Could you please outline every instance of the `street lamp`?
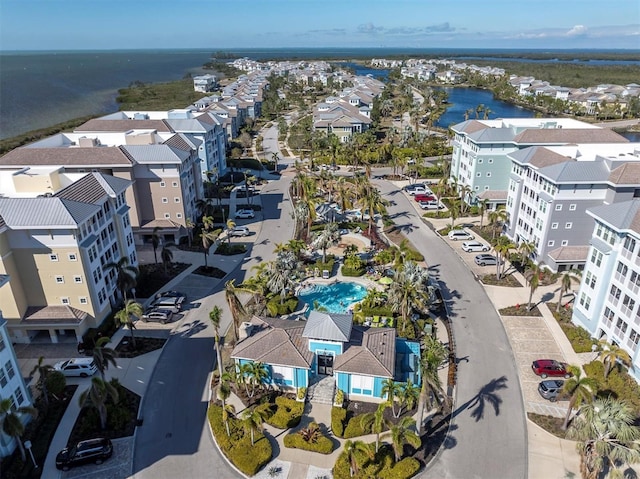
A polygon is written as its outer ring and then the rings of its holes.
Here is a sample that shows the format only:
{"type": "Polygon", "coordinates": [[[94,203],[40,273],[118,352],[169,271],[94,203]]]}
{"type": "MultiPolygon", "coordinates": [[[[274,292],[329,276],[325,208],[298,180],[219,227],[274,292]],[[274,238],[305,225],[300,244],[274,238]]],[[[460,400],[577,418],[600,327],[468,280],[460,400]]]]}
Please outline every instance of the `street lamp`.
{"type": "Polygon", "coordinates": [[[28,451],[34,467],[36,470],[39,467],[36,462],[32,451],[32,444],[30,440],[28,440],[24,442],[24,446],[27,450],[28,451]]]}

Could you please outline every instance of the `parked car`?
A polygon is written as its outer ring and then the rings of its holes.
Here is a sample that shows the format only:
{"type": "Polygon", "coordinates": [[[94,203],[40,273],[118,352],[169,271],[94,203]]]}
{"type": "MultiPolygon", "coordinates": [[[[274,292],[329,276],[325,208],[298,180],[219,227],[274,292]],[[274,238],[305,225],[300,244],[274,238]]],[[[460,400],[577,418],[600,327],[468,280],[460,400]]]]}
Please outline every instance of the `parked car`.
{"type": "Polygon", "coordinates": [[[56,455],[56,468],[60,470],[66,471],[75,466],[90,463],[100,464],[111,457],[113,453],[113,447],[111,441],[106,438],[96,438],[79,442],[74,446],[69,448],[65,448],[56,455]]]}
{"type": "Polygon", "coordinates": [[[436,197],[430,194],[417,194],[414,196],[414,200],[418,202],[425,201],[436,201],[436,197]]]}
{"type": "Polygon", "coordinates": [[[423,201],[419,202],[419,206],[423,209],[427,210],[438,209],[442,209],[445,207],[444,206],[440,201],[436,200],[431,200],[433,201],[423,201]]]}
{"type": "Polygon", "coordinates": [[[564,384],[564,380],[546,380],[539,383],[538,390],[539,394],[544,398],[552,402],[555,402],[562,391],[564,384]]]}
{"type": "Polygon", "coordinates": [[[248,191],[251,192],[255,192],[255,186],[253,185],[249,185],[247,186],[243,184],[242,184],[234,187],[232,191],[240,192],[244,192],[248,191]]]}
{"type": "Polygon", "coordinates": [[[236,211],[235,217],[240,219],[253,218],[255,217],[255,214],[253,210],[243,209],[236,211]]]}
{"type": "Polygon", "coordinates": [[[236,226],[227,233],[231,237],[242,237],[250,235],[250,230],[245,226],[236,226]]]}
{"type": "Polygon", "coordinates": [[[426,184],[422,183],[413,183],[415,184],[410,184],[403,187],[404,191],[408,192],[416,188],[425,188],[427,187],[426,184]]]}
{"type": "Polygon", "coordinates": [[[481,251],[483,252],[488,251],[492,248],[490,246],[481,242],[477,241],[467,241],[469,242],[464,242],[462,245],[462,249],[466,252],[474,252],[481,251]]]}
{"type": "Polygon", "coordinates": [[[75,358],[59,362],[54,365],[54,370],[59,371],[66,377],[86,377],[91,376],[97,372],[97,368],[93,359],[94,358],[75,358]]]}
{"type": "Polygon", "coordinates": [[[178,302],[181,306],[186,300],[186,294],[178,291],[174,291],[170,290],[172,291],[167,291],[159,293],[155,296],[156,300],[162,298],[169,298],[173,297],[178,298],[178,302]]]}
{"type": "Polygon", "coordinates": [[[567,370],[567,365],[558,361],[550,359],[541,359],[532,362],[532,369],[535,374],[543,378],[552,377],[559,377],[570,378],[573,374],[567,370]]]}
{"type": "Polygon", "coordinates": [[[164,324],[171,321],[174,313],[171,309],[163,309],[159,307],[153,307],[146,310],[143,314],[141,318],[143,322],[149,322],[147,321],[158,322],[164,324]]]}
{"type": "Polygon", "coordinates": [[[465,230],[461,229],[454,229],[448,232],[448,238],[454,241],[461,240],[471,240],[475,239],[475,236],[465,230]]]}
{"type": "Polygon", "coordinates": [[[407,191],[408,194],[414,196],[412,195],[421,194],[433,194],[433,192],[428,188],[423,186],[419,186],[414,188],[407,191]]]}
{"type": "Polygon", "coordinates": [[[179,297],[169,296],[162,296],[152,302],[151,307],[162,309],[166,309],[170,310],[174,313],[178,313],[182,308],[182,304],[184,300],[179,297]]]}
{"type": "Polygon", "coordinates": [[[496,256],[489,254],[480,254],[475,256],[474,260],[476,264],[480,266],[495,265],[497,264],[497,260],[496,256]]]}

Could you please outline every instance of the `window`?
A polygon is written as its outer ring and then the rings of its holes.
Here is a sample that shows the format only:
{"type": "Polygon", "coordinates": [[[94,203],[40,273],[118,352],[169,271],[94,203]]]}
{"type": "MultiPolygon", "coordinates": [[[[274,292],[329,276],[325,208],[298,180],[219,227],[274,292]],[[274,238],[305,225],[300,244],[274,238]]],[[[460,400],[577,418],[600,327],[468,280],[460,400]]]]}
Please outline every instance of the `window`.
{"type": "Polygon", "coordinates": [[[558,229],[559,224],[556,222],[555,222],[551,224],[551,229],[558,229]]]}
{"type": "Polygon", "coordinates": [[[586,285],[593,289],[595,288],[597,280],[597,277],[590,272],[587,272],[586,276],[585,285],[586,285]]]}
{"type": "Polygon", "coordinates": [[[606,307],[603,316],[604,323],[608,326],[611,326],[614,315],[613,311],[608,307],[606,307]]]}
{"type": "Polygon", "coordinates": [[[165,219],[170,219],[170,213],[165,213],[164,216],[165,219]]]}
{"type": "Polygon", "coordinates": [[[587,310],[589,310],[590,305],[591,297],[587,295],[584,293],[582,293],[580,299],[580,305],[581,305],[587,310]]]}
{"type": "Polygon", "coordinates": [[[632,329],[630,333],[629,339],[630,341],[631,342],[637,346],[639,342],[640,338],[640,334],[634,330],[632,329]]]}
{"type": "Polygon", "coordinates": [[[279,383],[285,383],[288,381],[292,382],[294,378],[293,375],[293,369],[289,367],[275,366],[271,366],[272,372],[271,376],[274,382],[279,383]]]}
{"type": "Polygon", "coordinates": [[[567,246],[568,244],[568,240],[562,240],[561,245],[562,246],[567,246]]]}
{"type": "Polygon", "coordinates": [[[612,295],[615,299],[619,299],[621,294],[621,290],[617,287],[614,285],[612,285],[610,291],[611,297],[612,295]]]}
{"type": "Polygon", "coordinates": [[[68,256],[69,261],[77,261],[77,255],[74,253],[69,253],[68,256]]]}
{"type": "Polygon", "coordinates": [[[56,254],[51,254],[49,255],[50,261],[55,262],[59,261],[58,260],[58,255],[56,254]]]}
{"type": "Polygon", "coordinates": [[[7,379],[3,368],[0,368],[0,387],[4,388],[7,385],[8,381],[7,379]]]}
{"type": "Polygon", "coordinates": [[[617,272],[623,276],[623,277],[626,276],[627,272],[628,272],[628,268],[626,265],[619,261],[617,265],[617,272]]]}
{"type": "Polygon", "coordinates": [[[82,281],[82,277],[77,275],[75,276],[74,277],[74,282],[77,284],[84,282],[82,281]]]}
{"type": "Polygon", "coordinates": [[[550,240],[549,242],[548,240],[548,247],[553,247],[555,245],[555,241],[554,240],[550,240]]]}
{"type": "Polygon", "coordinates": [[[88,302],[87,297],[79,297],[79,303],[84,305],[88,304],[88,302]]]}
{"type": "Polygon", "coordinates": [[[168,198],[164,197],[163,197],[161,201],[162,201],[163,204],[167,204],[168,202],[168,198]]]}
{"type": "Polygon", "coordinates": [[[64,284],[64,276],[55,276],[55,280],[57,284],[64,284]]]}
{"type": "Polygon", "coordinates": [[[5,368],[9,377],[9,379],[12,379],[15,375],[15,373],[13,365],[11,361],[12,360],[6,361],[5,368]]]}
{"type": "Polygon", "coordinates": [[[62,297],[61,299],[61,303],[64,305],[69,305],[70,303],[69,298],[67,297],[62,297]]]}
{"type": "Polygon", "coordinates": [[[603,254],[600,252],[594,249],[591,256],[591,262],[595,264],[596,266],[600,267],[602,262],[603,254]]]}
{"type": "Polygon", "coordinates": [[[174,203],[180,203],[181,201],[182,200],[178,197],[174,197],[174,203]]]}
{"type": "Polygon", "coordinates": [[[494,160],[491,158],[489,160],[488,158],[488,163],[491,163],[489,164],[493,163],[494,160]]]}
{"type": "Polygon", "coordinates": [[[22,391],[20,387],[17,387],[14,393],[16,401],[16,403],[19,407],[24,401],[24,397],[22,391]]]}
{"type": "Polygon", "coordinates": [[[178,187],[178,183],[177,181],[173,181],[172,184],[173,187],[178,187]]]}
{"type": "Polygon", "coordinates": [[[557,211],[561,211],[562,209],[562,204],[556,204],[555,209],[557,211]]]}
{"type": "Polygon", "coordinates": [[[165,181],[161,181],[160,183],[160,187],[165,187],[166,185],[165,181]]]}
{"type": "Polygon", "coordinates": [[[176,217],[177,219],[181,219],[183,217],[182,213],[176,213],[176,217]]]}
{"type": "Polygon", "coordinates": [[[565,225],[565,229],[571,229],[572,227],[572,222],[567,222],[565,225]]]}
{"type": "Polygon", "coordinates": [[[627,237],[624,242],[624,248],[629,251],[632,252],[636,249],[635,248],[636,243],[634,239],[629,237],[627,237]]]}
{"type": "Polygon", "coordinates": [[[625,295],[623,301],[623,305],[629,309],[633,311],[634,307],[635,307],[635,301],[631,298],[629,296],[625,295]]]}
{"type": "Polygon", "coordinates": [[[479,171],[477,174],[476,172],[476,177],[481,177],[481,173],[479,171]]]}
{"type": "Polygon", "coordinates": [[[570,211],[574,211],[576,210],[576,206],[578,205],[574,204],[570,204],[569,209],[570,211]]]}
{"type": "Polygon", "coordinates": [[[4,350],[6,346],[4,340],[4,338],[2,334],[0,334],[0,352],[4,350]]]}
{"type": "Polygon", "coordinates": [[[352,375],[351,378],[351,388],[353,393],[358,394],[363,394],[372,395],[373,391],[373,377],[352,375]]]}
{"type": "Polygon", "coordinates": [[[491,172],[487,172],[486,175],[486,177],[491,177],[491,172]]]}

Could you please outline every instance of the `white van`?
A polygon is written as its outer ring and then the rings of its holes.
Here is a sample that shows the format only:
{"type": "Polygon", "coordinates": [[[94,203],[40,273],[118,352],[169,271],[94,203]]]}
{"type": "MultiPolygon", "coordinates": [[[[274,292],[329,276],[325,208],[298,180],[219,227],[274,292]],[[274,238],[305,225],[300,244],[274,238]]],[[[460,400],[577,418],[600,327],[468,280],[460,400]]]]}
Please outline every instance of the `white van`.
{"type": "Polygon", "coordinates": [[[72,377],[76,376],[85,377],[91,376],[97,372],[96,364],[92,358],[75,358],[69,360],[60,362],[55,364],[53,369],[60,372],[67,377],[72,377]]]}
{"type": "Polygon", "coordinates": [[[471,240],[475,239],[475,236],[463,229],[454,229],[448,232],[448,238],[454,241],[461,240],[471,240]]]}

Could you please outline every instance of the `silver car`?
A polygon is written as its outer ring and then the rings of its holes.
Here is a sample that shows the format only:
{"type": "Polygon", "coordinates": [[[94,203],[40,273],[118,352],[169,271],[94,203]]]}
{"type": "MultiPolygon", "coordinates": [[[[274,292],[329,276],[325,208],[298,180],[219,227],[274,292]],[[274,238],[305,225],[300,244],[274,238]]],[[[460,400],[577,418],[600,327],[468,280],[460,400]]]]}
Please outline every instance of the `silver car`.
{"type": "Polygon", "coordinates": [[[149,322],[147,321],[158,322],[164,324],[171,321],[173,316],[173,311],[169,309],[152,308],[144,312],[141,318],[143,322],[149,322]]]}
{"type": "Polygon", "coordinates": [[[497,260],[496,256],[489,254],[480,254],[475,256],[475,263],[480,266],[492,265],[496,265],[497,264],[497,260]]]}
{"type": "Polygon", "coordinates": [[[546,380],[539,383],[538,390],[539,394],[544,398],[552,402],[555,402],[562,391],[564,384],[564,380],[546,380]]]}

